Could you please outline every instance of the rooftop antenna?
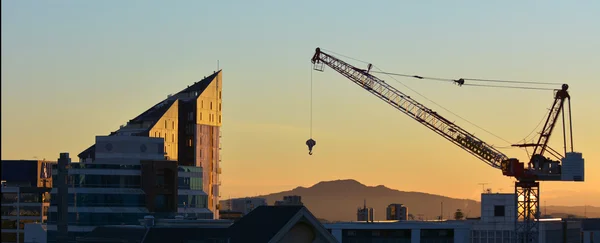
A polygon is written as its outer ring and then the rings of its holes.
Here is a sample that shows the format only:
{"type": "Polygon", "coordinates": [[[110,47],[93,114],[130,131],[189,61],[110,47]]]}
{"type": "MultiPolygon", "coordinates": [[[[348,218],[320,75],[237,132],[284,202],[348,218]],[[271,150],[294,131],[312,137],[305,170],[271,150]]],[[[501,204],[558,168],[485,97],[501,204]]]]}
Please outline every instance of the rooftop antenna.
{"type": "Polygon", "coordinates": [[[441,203],[441,211],[439,219],[440,220],[444,219],[443,218],[443,200],[441,203]]]}
{"type": "Polygon", "coordinates": [[[485,188],[485,184],[486,185],[490,183],[479,183],[477,184],[482,186],[482,192],[485,193],[486,192],[485,188]]]}
{"type": "Polygon", "coordinates": [[[547,216],[547,204],[545,200],[544,201],[544,216],[547,216]]]}

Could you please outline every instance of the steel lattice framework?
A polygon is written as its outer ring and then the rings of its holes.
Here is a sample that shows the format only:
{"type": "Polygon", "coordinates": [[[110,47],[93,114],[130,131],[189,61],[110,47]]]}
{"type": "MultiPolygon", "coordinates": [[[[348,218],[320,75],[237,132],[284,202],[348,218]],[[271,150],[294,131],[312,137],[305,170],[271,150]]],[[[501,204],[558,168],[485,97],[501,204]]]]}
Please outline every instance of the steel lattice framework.
{"type": "MultiPolygon", "coordinates": [[[[317,49],[317,52],[313,58],[313,63],[321,62],[325,64],[384,101],[411,117],[440,135],[494,168],[500,169],[502,161],[506,161],[509,158],[501,152],[481,140],[438,114],[395,88],[384,81],[368,73],[367,70],[358,69],[343,61],[324,53],[317,49]]],[[[322,71],[322,65],[316,69],[322,71]]]]}
{"type": "Polygon", "coordinates": [[[515,222],[515,229],[517,242],[538,242],[539,230],[539,217],[540,213],[539,208],[539,182],[527,181],[515,182],[515,193],[517,201],[517,219],[515,222]]]}
{"type": "MultiPolygon", "coordinates": [[[[551,160],[543,156],[544,151],[548,151],[560,160],[563,156],[548,146],[548,141],[562,111],[563,119],[563,127],[565,150],[566,155],[566,138],[565,115],[563,109],[565,99],[569,100],[569,122],[571,130],[570,97],[567,91],[568,85],[564,84],[560,90],[555,90],[555,99],[537,144],[521,144],[512,146],[525,147],[536,147],[526,169],[518,159],[510,158],[493,147],[410,97],[382,80],[369,73],[373,65],[369,64],[367,70],[357,68],[324,52],[317,48],[311,60],[315,69],[322,72],[325,64],[369,92],[435,132],[494,168],[501,169],[504,175],[513,177],[518,180],[515,184],[516,206],[515,229],[517,242],[538,242],[539,228],[539,180],[548,181],[561,181],[560,162],[551,160]]],[[[571,136],[571,152],[573,152],[572,130],[568,131],[571,136]]]]}

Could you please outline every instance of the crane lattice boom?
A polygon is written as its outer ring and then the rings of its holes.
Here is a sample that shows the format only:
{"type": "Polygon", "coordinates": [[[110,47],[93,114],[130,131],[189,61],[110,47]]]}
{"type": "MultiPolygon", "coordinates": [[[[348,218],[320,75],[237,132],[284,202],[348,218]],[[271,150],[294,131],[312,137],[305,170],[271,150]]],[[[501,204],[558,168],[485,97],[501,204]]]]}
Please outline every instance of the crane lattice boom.
{"type": "MultiPolygon", "coordinates": [[[[570,97],[567,91],[569,86],[564,83],[561,90],[556,90],[555,99],[537,144],[527,144],[513,145],[520,147],[535,147],[527,169],[518,159],[510,158],[486,143],[390,85],[369,73],[373,65],[369,64],[367,70],[357,68],[326,53],[317,48],[312,60],[317,70],[322,71],[323,64],[328,66],[379,98],[473,155],[493,167],[501,170],[504,175],[516,178],[515,187],[515,231],[518,242],[537,242],[539,233],[539,181],[584,181],[584,160],[581,154],[573,151],[570,97]],[[562,112],[565,158],[548,146],[549,139],[562,112]],[[567,152],[567,143],[564,104],[566,98],[569,103],[569,132],[571,139],[571,153],[567,152]],[[544,152],[549,152],[561,161],[555,161],[544,157],[544,152]]],[[[464,78],[456,82],[460,85],[464,84],[464,78]]],[[[413,76],[419,78],[423,77],[413,76]]]]}
{"type": "Polygon", "coordinates": [[[368,70],[359,69],[326,53],[322,52],[318,47],[311,61],[315,64],[323,63],[333,69],[363,88],[432,130],[491,166],[498,169],[502,169],[502,162],[508,160],[507,156],[492,146],[484,142],[470,133],[413,99],[382,80],[370,74],[368,70]]]}

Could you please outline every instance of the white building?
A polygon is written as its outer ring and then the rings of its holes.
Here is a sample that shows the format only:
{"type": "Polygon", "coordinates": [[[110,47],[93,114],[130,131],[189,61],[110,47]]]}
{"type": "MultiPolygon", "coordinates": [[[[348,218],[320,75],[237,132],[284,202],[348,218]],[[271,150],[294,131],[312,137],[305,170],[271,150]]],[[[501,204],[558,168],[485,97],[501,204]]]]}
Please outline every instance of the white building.
{"type": "MultiPolygon", "coordinates": [[[[502,243],[515,241],[515,219],[517,215],[515,209],[515,194],[482,193],[481,218],[476,220],[421,221],[402,221],[350,222],[328,224],[324,225],[340,243],[355,242],[407,242],[415,243],[440,242],[502,243]]],[[[565,220],[560,219],[542,219],[539,223],[539,243],[581,242],[582,222],[577,220],[565,220]]],[[[595,237],[600,240],[600,233],[594,233],[600,230],[600,221],[595,225],[589,221],[587,231],[583,232],[584,240],[595,237]]],[[[594,242],[590,240],[586,242],[594,242]]]]}
{"type": "MultiPolygon", "coordinates": [[[[482,242],[493,243],[513,242],[516,240],[515,227],[515,218],[517,217],[516,206],[516,199],[514,194],[504,193],[483,193],[481,196],[481,216],[480,220],[466,220],[472,224],[471,243],[478,243],[482,242]]],[[[566,220],[558,218],[552,219],[540,219],[539,224],[539,233],[538,238],[539,242],[550,243],[557,242],[555,243],[570,242],[580,242],[581,234],[581,221],[572,220],[566,220]]]]}
{"type": "Polygon", "coordinates": [[[464,222],[454,221],[377,221],[373,222],[351,222],[327,224],[324,225],[340,243],[355,242],[385,242],[408,243],[448,242],[469,242],[470,239],[471,225],[464,222]]]}
{"type": "Polygon", "coordinates": [[[514,230],[515,228],[515,218],[517,215],[515,209],[515,194],[483,193],[481,196],[481,216],[480,220],[474,221],[472,220],[466,221],[473,224],[471,234],[472,242],[512,242],[515,238],[514,230]]]}

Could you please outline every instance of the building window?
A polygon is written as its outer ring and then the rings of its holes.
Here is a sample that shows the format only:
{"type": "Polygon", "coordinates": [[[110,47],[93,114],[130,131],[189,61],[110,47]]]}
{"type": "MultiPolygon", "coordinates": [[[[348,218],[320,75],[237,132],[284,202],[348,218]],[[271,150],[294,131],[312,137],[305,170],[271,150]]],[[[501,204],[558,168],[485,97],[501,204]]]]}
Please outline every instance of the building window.
{"type": "Polygon", "coordinates": [[[219,123],[221,123],[221,115],[219,115],[219,123]]]}
{"type": "Polygon", "coordinates": [[[203,108],[203,100],[201,100],[201,108],[203,108]]]}
{"type": "Polygon", "coordinates": [[[165,130],[167,127],[167,120],[165,120],[164,122],[165,126],[165,130]]]}
{"type": "Polygon", "coordinates": [[[200,112],[200,120],[202,120],[202,112],[200,112]]]}
{"type": "Polygon", "coordinates": [[[498,205],[494,206],[494,216],[497,217],[504,217],[505,215],[505,206],[503,205],[498,205]]]}
{"type": "Polygon", "coordinates": [[[211,111],[213,108],[213,103],[211,101],[210,106],[211,111]]]}
{"type": "Polygon", "coordinates": [[[174,142],[174,134],[172,134],[172,142],[174,142]]]}
{"type": "Polygon", "coordinates": [[[219,111],[222,111],[222,107],[220,102],[219,105],[219,111]]]}
{"type": "Polygon", "coordinates": [[[222,91],[219,91],[219,99],[223,98],[222,97],[222,91]]]}
{"type": "Polygon", "coordinates": [[[172,129],[175,129],[175,125],[173,120],[172,123],[172,129]]]}

